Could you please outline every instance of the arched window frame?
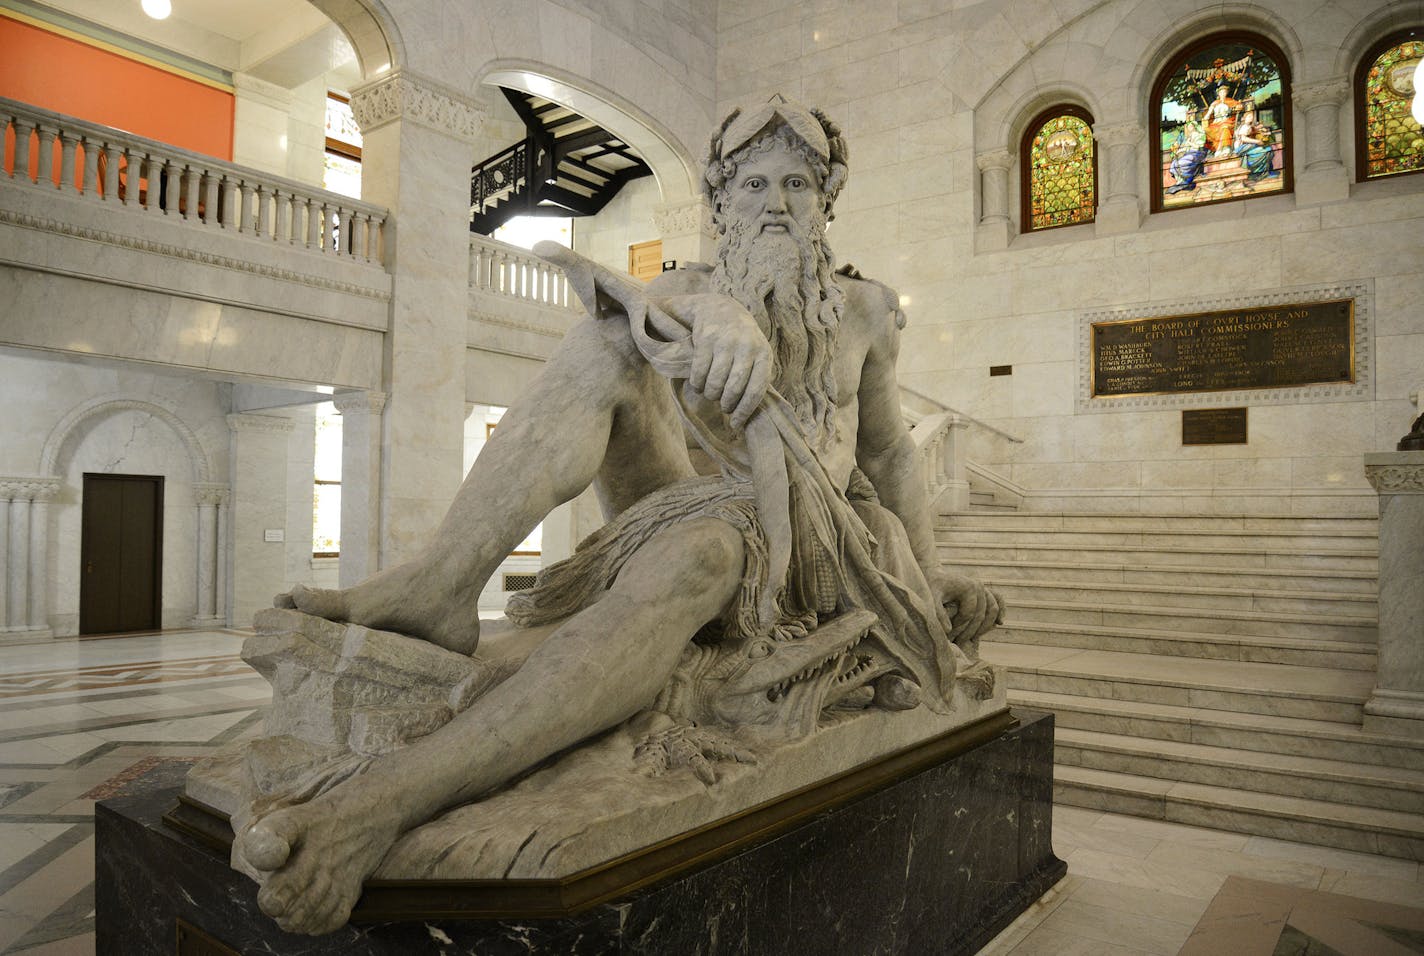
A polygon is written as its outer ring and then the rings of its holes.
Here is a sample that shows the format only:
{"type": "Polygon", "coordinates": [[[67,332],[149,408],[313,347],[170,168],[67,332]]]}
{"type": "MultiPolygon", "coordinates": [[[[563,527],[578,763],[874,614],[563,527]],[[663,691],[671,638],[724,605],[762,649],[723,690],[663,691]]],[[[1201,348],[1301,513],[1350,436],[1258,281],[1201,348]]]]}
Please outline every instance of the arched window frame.
{"type": "Polygon", "coordinates": [[[1166,59],[1154,81],[1148,105],[1150,135],[1149,146],[1151,178],[1150,197],[1152,214],[1294,193],[1294,164],[1291,63],[1278,45],[1259,33],[1239,30],[1214,32],[1180,48],[1166,59]],[[1282,95],[1282,188],[1260,196],[1236,196],[1171,208],[1165,207],[1163,200],[1164,188],[1161,181],[1161,98],[1168,82],[1183,61],[1209,48],[1224,43],[1245,43],[1261,50],[1274,60],[1279,71],[1282,95]]]}
{"type": "Polygon", "coordinates": [[[1424,40],[1424,25],[1397,31],[1382,38],[1368,49],[1358,63],[1353,77],[1352,94],[1354,108],[1355,176],[1357,182],[1378,181],[1422,173],[1424,168],[1403,171],[1370,177],[1366,173],[1368,162],[1367,151],[1367,121],[1365,87],[1368,73],[1377,58],[1392,47],[1407,40],[1424,40]]]}
{"type": "Polygon", "coordinates": [[[1092,175],[1094,216],[1090,219],[1077,223],[1068,223],[1054,226],[1034,227],[1032,223],[1032,167],[1030,155],[1032,141],[1038,130],[1051,119],[1064,115],[1070,115],[1082,120],[1089,126],[1090,134],[1095,122],[1090,112],[1081,106],[1066,102],[1061,102],[1036,114],[1025,128],[1019,142],[1018,159],[1020,170],[1020,232],[1024,234],[1090,224],[1095,220],[1099,199],[1098,164],[1098,147],[1094,140],[1092,152],[1093,162],[1092,175]]]}

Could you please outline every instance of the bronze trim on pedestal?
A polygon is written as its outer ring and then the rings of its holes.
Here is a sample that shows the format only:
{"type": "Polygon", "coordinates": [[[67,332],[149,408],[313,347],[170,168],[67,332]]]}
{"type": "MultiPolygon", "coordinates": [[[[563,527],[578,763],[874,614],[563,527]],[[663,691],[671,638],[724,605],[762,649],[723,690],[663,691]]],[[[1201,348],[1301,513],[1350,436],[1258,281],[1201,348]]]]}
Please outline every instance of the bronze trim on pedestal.
{"type": "MultiPolygon", "coordinates": [[[[352,922],[419,919],[557,918],[570,916],[692,868],[708,864],[739,849],[786,832],[804,820],[891,785],[996,738],[1019,723],[1008,709],[738,813],[583,871],[558,879],[464,880],[368,880],[352,915],[352,922]]],[[[227,815],[182,796],[178,805],[162,818],[167,825],[220,852],[229,854],[233,835],[227,815]]]]}

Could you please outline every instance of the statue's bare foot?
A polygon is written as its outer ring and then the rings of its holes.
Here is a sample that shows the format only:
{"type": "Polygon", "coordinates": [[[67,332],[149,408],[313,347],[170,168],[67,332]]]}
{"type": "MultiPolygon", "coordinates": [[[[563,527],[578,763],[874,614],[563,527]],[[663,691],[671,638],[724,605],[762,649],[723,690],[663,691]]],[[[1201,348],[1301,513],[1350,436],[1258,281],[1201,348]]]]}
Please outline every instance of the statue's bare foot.
{"type": "Polygon", "coordinates": [[[392,810],[392,801],[378,799],[358,787],[340,786],[306,804],[277,811],[255,823],[238,837],[234,848],[248,864],[268,875],[258,895],[258,906],[288,932],[316,935],[332,932],[347,922],[367,876],[376,869],[399,834],[400,820],[392,810]]]}
{"type": "Polygon", "coordinates": [[[478,645],[479,633],[478,602],[480,587],[468,581],[449,582],[444,574],[428,571],[420,562],[410,562],[381,572],[353,587],[342,589],[318,589],[296,584],[289,596],[292,603],[300,611],[330,620],[348,622],[422,638],[457,653],[472,654],[478,645]]]}

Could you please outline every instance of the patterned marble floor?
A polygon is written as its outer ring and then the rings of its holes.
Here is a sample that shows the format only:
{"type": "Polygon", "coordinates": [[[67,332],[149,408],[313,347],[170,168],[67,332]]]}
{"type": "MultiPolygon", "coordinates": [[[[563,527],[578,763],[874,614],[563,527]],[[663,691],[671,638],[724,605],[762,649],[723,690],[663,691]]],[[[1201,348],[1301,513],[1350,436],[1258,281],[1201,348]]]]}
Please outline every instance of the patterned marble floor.
{"type": "MultiPolygon", "coordinates": [[[[44,956],[93,953],[93,803],[126,777],[136,776],[159,760],[194,759],[257,730],[268,686],[237,658],[243,631],[173,631],[108,639],[65,639],[20,646],[0,646],[0,952],[44,956]]],[[[983,951],[991,956],[1117,956],[1215,953],[1231,956],[1424,952],[1424,874],[1411,862],[1060,806],[1055,813],[1055,847],[1069,863],[1069,876],[983,951]]]]}

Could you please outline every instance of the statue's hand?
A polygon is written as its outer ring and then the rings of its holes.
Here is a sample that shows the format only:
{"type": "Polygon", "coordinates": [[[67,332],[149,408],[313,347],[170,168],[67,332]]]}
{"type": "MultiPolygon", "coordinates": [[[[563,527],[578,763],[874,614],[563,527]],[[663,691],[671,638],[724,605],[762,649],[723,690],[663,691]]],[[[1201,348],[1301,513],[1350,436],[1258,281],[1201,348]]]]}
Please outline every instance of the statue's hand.
{"type": "Polygon", "coordinates": [[[772,353],[768,340],[746,309],[729,297],[716,294],[699,294],[667,300],[666,307],[691,323],[693,354],[689,385],[708,399],[718,403],[736,429],[741,430],[758,407],[771,381],[772,353]]]}
{"type": "Polygon", "coordinates": [[[952,609],[950,640],[955,643],[971,643],[1002,621],[1004,604],[996,593],[976,580],[963,575],[941,571],[931,577],[930,583],[943,605],[952,609]]]}

